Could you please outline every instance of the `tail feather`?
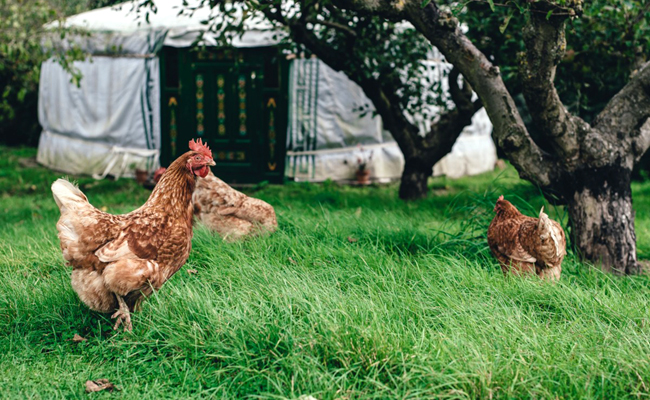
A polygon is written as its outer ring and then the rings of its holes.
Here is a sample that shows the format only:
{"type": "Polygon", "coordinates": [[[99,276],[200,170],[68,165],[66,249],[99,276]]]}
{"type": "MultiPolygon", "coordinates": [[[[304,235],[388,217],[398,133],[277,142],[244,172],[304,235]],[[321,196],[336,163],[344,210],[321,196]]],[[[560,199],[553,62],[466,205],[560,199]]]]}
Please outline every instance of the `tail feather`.
{"type": "Polygon", "coordinates": [[[61,245],[62,252],[65,259],[70,262],[74,260],[78,261],[83,259],[90,253],[83,243],[84,233],[92,230],[97,221],[95,217],[94,208],[88,201],[86,196],[81,192],[77,186],[65,179],[58,179],[51,186],[54,198],[60,210],[61,215],[57,224],[58,235],[61,245]]]}
{"type": "Polygon", "coordinates": [[[77,186],[65,179],[57,179],[51,186],[54,198],[62,214],[67,211],[75,208],[81,204],[89,204],[87,198],[77,186]]]}

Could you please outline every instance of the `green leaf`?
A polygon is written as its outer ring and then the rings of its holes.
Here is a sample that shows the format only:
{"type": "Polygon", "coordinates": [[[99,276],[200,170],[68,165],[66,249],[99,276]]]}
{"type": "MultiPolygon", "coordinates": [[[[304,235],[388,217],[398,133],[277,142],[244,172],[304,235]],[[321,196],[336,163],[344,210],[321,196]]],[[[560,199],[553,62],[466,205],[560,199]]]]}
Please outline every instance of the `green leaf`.
{"type": "Polygon", "coordinates": [[[546,16],[546,19],[549,20],[553,12],[553,9],[549,10],[549,11],[546,16]]]}
{"type": "Polygon", "coordinates": [[[17,93],[17,97],[18,101],[22,103],[23,102],[25,97],[27,93],[27,89],[25,88],[21,88],[19,92],[17,93]]]}
{"type": "Polygon", "coordinates": [[[423,8],[425,7],[429,4],[431,0],[423,0],[421,4],[422,9],[423,8]]]}
{"type": "Polygon", "coordinates": [[[504,20],[499,26],[499,31],[503,34],[505,31],[513,15],[513,13],[511,10],[506,16],[504,20]]]}
{"type": "Polygon", "coordinates": [[[489,5],[493,13],[495,10],[494,0],[488,0],[489,5]]]}
{"type": "Polygon", "coordinates": [[[456,16],[457,17],[459,16],[465,7],[465,3],[461,2],[459,2],[451,5],[452,15],[456,16]]]}

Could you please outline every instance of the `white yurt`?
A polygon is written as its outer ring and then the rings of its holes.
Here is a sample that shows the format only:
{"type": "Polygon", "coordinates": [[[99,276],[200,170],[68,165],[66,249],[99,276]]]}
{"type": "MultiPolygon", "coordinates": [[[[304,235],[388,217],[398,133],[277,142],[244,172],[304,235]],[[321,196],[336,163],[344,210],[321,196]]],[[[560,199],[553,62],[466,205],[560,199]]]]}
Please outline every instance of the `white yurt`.
{"type": "MultiPolygon", "coordinates": [[[[39,121],[43,129],[40,139],[37,160],[45,166],[71,174],[90,174],[99,179],[108,176],[132,176],[136,169],[152,170],[168,163],[187,150],[187,140],[199,137],[210,144],[217,163],[214,172],[230,183],[281,182],[286,178],[302,181],[352,180],[358,158],[370,158],[369,166],[373,180],[384,181],[400,178],[404,162],[399,148],[372,111],[372,104],[356,84],[314,57],[306,59],[283,53],[276,45],[287,36],[284,31],[274,30],[262,17],[246,18],[243,35],[232,37],[230,48],[219,47],[204,21],[209,19],[218,25],[220,10],[198,5],[183,8],[183,0],[155,0],[155,13],[140,6],[141,0],[94,10],[70,17],[63,22],[66,27],[84,29],[87,34],[67,35],[61,46],[77,45],[91,56],[73,64],[83,77],[78,87],[56,61],[50,60],[42,64],[39,94],[39,121]],[[358,110],[369,105],[362,115],[358,110]]],[[[490,134],[492,128],[485,111],[481,109],[461,135],[450,154],[435,166],[434,174],[455,177],[492,170],[496,161],[496,153],[490,134]]],[[[435,57],[429,61],[432,73],[439,73],[450,66],[435,57]]],[[[238,16],[243,10],[230,8],[238,16]]],[[[431,107],[432,116],[439,111],[431,107]]],[[[420,123],[423,133],[427,124],[420,123]]]]}

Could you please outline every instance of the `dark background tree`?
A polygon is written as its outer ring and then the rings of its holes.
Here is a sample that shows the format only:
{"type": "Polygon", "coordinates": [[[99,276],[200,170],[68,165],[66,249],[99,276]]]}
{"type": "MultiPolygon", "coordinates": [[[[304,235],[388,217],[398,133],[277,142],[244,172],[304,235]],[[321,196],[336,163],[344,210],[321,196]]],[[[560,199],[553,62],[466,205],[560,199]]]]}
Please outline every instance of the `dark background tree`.
{"type": "MultiPolygon", "coordinates": [[[[524,124],[511,94],[503,81],[501,71],[461,30],[458,21],[451,12],[435,2],[373,0],[369,1],[336,0],[342,8],[360,9],[392,19],[406,18],[459,69],[480,97],[493,123],[498,144],[522,177],[538,185],[550,200],[567,204],[574,244],[582,256],[609,271],[620,273],[637,273],[640,269],[636,257],[636,242],[630,185],[631,170],[650,145],[650,69],[647,63],[637,69],[629,80],[620,83],[616,93],[599,112],[591,110],[595,114],[590,123],[578,114],[569,113],[561,100],[555,85],[557,67],[567,54],[566,28],[568,20],[580,18],[585,10],[581,0],[565,0],[512,3],[524,17],[523,29],[512,33],[524,50],[517,58],[521,90],[538,135],[534,137],[524,124]]],[[[614,48],[625,48],[627,26],[618,26],[605,33],[597,32],[591,37],[594,42],[603,34],[612,38],[614,48]]],[[[632,29],[643,29],[648,23],[648,10],[639,3],[625,2],[627,6],[634,7],[635,22],[632,29]]],[[[642,63],[644,51],[635,50],[637,63],[642,63]]],[[[587,12],[598,18],[599,9],[587,8],[587,12]]],[[[632,40],[630,46],[644,45],[632,40]]]]}
{"type": "MultiPolygon", "coordinates": [[[[595,0],[584,4],[581,17],[567,20],[566,35],[566,51],[558,66],[554,83],[559,96],[568,111],[590,123],[609,101],[628,81],[630,77],[646,60],[650,43],[650,25],[645,17],[650,9],[650,3],[595,0]]],[[[516,101],[531,136],[535,139],[543,137],[532,123],[522,93],[522,81],[519,75],[519,54],[526,49],[520,34],[528,22],[528,14],[524,8],[522,13],[514,2],[495,7],[493,12],[487,2],[472,2],[456,16],[469,26],[467,35],[472,41],[494,64],[499,66],[504,81],[509,91],[516,101]]]]}
{"type": "MultiPolygon", "coordinates": [[[[253,6],[276,25],[288,29],[293,43],[299,44],[302,48],[293,50],[315,55],[335,70],[344,72],[350,79],[359,85],[373,104],[384,125],[399,145],[405,159],[405,164],[398,195],[403,199],[415,199],[427,195],[427,182],[432,173],[434,164],[451,151],[452,146],[464,128],[471,123],[472,115],[481,108],[480,101],[471,101],[472,93],[468,84],[459,84],[459,70],[452,71],[447,78],[449,83],[449,96],[443,94],[441,82],[434,80],[428,69],[427,58],[433,54],[431,46],[421,35],[405,24],[396,24],[377,16],[337,8],[329,1],[288,2],[281,0],[267,0],[253,6]],[[429,121],[428,131],[421,134],[419,127],[405,115],[417,116],[420,120],[429,121]],[[443,110],[439,117],[426,112],[429,105],[439,106],[443,110]]],[[[212,6],[220,7],[220,15],[229,12],[222,2],[215,4],[211,2],[212,6]]],[[[243,25],[231,22],[230,31],[241,31],[243,25]]],[[[222,33],[223,23],[213,27],[213,31],[222,33]]]]}
{"type": "MultiPolygon", "coordinates": [[[[62,64],[72,72],[71,61],[84,56],[74,48],[66,52],[58,54],[48,50],[44,39],[50,33],[43,28],[44,24],[60,18],[94,8],[115,4],[117,0],[29,0],[25,1],[15,0],[5,0],[0,2],[0,142],[11,145],[36,145],[41,130],[37,114],[38,86],[41,62],[54,55],[62,64]]],[[[55,30],[55,35],[66,34],[65,30],[55,30]]],[[[71,80],[80,77],[72,75],[71,80]]]]}

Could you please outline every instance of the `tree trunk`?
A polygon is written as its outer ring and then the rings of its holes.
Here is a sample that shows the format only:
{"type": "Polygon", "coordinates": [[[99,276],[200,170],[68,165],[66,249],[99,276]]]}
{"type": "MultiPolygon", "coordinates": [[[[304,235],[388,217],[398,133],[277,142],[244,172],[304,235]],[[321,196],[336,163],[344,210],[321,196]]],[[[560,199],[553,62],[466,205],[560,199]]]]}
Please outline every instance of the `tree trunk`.
{"type": "Polygon", "coordinates": [[[457,20],[441,1],[333,0],[340,7],[378,14],[394,20],[404,19],[412,23],[462,74],[479,96],[492,122],[497,144],[517,170],[521,178],[529,180],[548,194],[556,195],[560,201],[567,204],[573,227],[574,243],[584,258],[601,265],[603,269],[627,274],[638,273],[640,269],[637,261],[632,203],[629,178],[632,167],[650,146],[650,61],[641,67],[626,85],[609,102],[591,124],[567,112],[554,86],[557,66],[563,58],[566,47],[566,22],[582,14],[583,1],[561,3],[548,0],[530,2],[529,22],[523,33],[526,50],[519,61],[523,93],[533,120],[540,132],[538,142],[546,144],[543,149],[532,139],[502,78],[500,69],[466,37],[457,20]]]}
{"type": "Polygon", "coordinates": [[[636,238],[634,224],[634,214],[630,186],[630,170],[624,171],[620,168],[616,168],[618,173],[592,170],[592,179],[573,181],[581,183],[574,190],[573,198],[569,198],[568,209],[574,243],[581,257],[592,262],[605,271],[620,274],[635,274],[641,272],[636,257],[636,238]],[[616,180],[607,179],[608,176],[616,180]]]}
{"type": "Polygon", "coordinates": [[[406,159],[399,190],[399,197],[404,200],[412,200],[426,197],[428,190],[428,179],[432,174],[433,167],[419,160],[406,159]]]}

